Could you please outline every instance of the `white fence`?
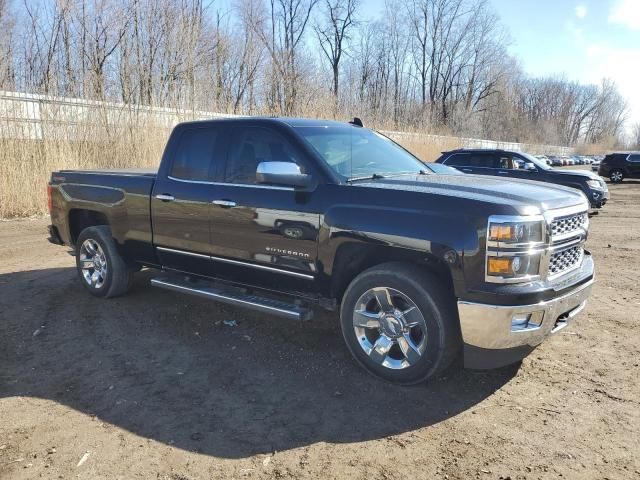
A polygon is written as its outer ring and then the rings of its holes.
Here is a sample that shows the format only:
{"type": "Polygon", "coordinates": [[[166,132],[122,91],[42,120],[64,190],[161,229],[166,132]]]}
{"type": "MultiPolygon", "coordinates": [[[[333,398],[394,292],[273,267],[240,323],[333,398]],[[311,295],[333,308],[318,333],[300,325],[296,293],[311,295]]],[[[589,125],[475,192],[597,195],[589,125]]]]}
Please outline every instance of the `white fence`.
{"type": "MultiPolygon", "coordinates": [[[[234,115],[194,110],[136,105],[120,103],[95,101],[72,98],[0,91],[0,138],[39,139],[84,138],[79,132],[86,134],[88,126],[113,129],[145,126],[169,129],[181,121],[190,120],[233,117],[234,115]]],[[[385,131],[384,133],[399,140],[408,137],[427,143],[432,142],[438,144],[455,144],[468,148],[495,148],[561,155],[574,153],[573,148],[547,145],[536,145],[480,139],[453,137],[396,131],[385,131]]]]}

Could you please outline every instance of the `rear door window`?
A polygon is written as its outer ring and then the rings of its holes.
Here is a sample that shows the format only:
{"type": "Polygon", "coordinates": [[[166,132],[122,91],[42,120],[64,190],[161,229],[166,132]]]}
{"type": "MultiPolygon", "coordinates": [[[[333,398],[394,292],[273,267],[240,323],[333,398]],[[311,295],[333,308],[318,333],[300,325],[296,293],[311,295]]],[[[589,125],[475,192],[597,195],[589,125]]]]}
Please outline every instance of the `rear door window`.
{"type": "Polygon", "coordinates": [[[219,140],[219,129],[212,127],[198,128],[187,129],[180,135],[170,174],[173,178],[196,181],[205,181],[210,180],[214,177],[216,166],[220,159],[219,150],[217,146],[219,140]]]}

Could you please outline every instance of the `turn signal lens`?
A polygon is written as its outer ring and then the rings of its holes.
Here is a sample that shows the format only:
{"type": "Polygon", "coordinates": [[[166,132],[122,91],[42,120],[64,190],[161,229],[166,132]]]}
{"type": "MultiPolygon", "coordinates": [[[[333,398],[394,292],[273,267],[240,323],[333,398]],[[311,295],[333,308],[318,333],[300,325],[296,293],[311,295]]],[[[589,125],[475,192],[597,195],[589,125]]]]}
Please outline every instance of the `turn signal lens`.
{"type": "Polygon", "coordinates": [[[512,225],[491,225],[490,236],[491,240],[498,241],[505,241],[513,239],[512,225]]]}
{"type": "Polygon", "coordinates": [[[490,257],[488,259],[488,273],[491,275],[510,275],[513,273],[512,268],[512,258],[490,257]]]}

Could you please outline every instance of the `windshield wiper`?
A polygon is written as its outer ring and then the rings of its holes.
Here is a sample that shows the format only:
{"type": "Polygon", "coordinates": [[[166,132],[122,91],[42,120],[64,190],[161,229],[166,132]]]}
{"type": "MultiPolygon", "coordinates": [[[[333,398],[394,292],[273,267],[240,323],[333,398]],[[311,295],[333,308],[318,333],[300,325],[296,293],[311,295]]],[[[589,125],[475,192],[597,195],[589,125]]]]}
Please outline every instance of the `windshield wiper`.
{"type": "Polygon", "coordinates": [[[386,177],[382,175],[377,173],[373,173],[373,174],[367,176],[355,177],[351,177],[347,179],[347,182],[357,181],[364,180],[371,180],[382,179],[386,177]]]}
{"type": "Polygon", "coordinates": [[[384,175],[377,173],[373,173],[372,175],[357,177],[352,177],[347,179],[347,183],[348,182],[363,180],[373,180],[405,175],[427,175],[429,174],[426,170],[422,169],[416,172],[389,172],[388,174],[384,175]]]}

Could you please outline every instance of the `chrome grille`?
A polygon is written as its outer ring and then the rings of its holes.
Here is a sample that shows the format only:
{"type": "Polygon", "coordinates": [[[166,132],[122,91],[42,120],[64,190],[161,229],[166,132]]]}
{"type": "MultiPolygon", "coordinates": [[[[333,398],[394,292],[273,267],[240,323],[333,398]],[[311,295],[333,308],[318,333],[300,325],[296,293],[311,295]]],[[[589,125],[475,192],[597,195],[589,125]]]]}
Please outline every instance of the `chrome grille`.
{"type": "Polygon", "coordinates": [[[583,256],[583,250],[582,245],[578,245],[552,254],[550,258],[549,269],[549,275],[558,275],[578,266],[583,256]]]}
{"type": "Polygon", "coordinates": [[[566,235],[585,227],[588,221],[588,214],[585,212],[579,214],[558,218],[551,223],[551,233],[552,237],[556,237],[566,235]]]}

